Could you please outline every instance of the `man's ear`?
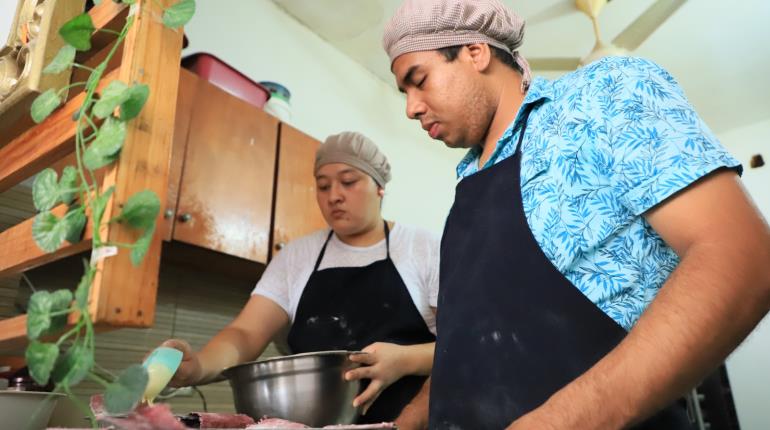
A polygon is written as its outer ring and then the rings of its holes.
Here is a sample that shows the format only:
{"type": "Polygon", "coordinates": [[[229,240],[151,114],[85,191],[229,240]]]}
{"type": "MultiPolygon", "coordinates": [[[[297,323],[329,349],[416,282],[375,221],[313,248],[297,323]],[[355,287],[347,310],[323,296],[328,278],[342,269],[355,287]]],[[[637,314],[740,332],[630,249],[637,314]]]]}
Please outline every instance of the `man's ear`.
{"type": "Polygon", "coordinates": [[[490,67],[492,56],[492,52],[490,46],[485,43],[477,43],[475,44],[466,45],[468,55],[475,69],[479,72],[484,72],[490,67]]]}
{"type": "Polygon", "coordinates": [[[385,191],[383,187],[379,186],[377,192],[380,197],[384,197],[385,191]]]}

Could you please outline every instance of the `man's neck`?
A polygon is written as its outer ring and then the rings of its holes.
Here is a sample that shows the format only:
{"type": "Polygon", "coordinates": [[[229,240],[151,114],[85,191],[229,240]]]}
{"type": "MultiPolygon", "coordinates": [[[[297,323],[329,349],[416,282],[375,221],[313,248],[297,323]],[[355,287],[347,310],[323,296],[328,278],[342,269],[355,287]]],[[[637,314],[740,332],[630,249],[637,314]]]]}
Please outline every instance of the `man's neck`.
{"type": "Polygon", "coordinates": [[[493,154],[497,146],[498,141],[508,127],[516,117],[523,102],[526,94],[521,92],[521,75],[512,71],[513,77],[507,74],[501,78],[499,87],[500,95],[496,112],[490,125],[482,149],[481,155],[479,161],[479,168],[483,167],[493,154]]]}

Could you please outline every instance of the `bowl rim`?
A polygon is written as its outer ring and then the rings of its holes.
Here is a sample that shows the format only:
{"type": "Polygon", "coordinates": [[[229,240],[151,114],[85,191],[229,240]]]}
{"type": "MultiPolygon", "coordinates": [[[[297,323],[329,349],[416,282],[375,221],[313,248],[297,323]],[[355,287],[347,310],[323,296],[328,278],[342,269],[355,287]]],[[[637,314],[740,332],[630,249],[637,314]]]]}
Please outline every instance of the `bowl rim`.
{"type": "Polygon", "coordinates": [[[332,356],[346,356],[360,354],[367,354],[366,352],[360,351],[336,350],[331,350],[327,351],[322,351],[301,353],[289,355],[279,356],[258,360],[246,362],[226,368],[221,373],[222,375],[226,375],[241,367],[258,364],[271,363],[305,357],[332,356]]]}

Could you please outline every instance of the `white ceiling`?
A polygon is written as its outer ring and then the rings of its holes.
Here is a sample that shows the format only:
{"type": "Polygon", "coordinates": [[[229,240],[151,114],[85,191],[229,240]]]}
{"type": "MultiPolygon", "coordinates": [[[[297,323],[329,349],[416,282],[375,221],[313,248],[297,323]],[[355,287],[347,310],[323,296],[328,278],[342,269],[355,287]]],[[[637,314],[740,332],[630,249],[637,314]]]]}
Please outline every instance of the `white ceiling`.
{"type": "MultiPolygon", "coordinates": [[[[722,132],[770,117],[770,0],[689,0],[633,53],[651,59],[668,69],[683,87],[690,100],[712,129],[722,132]]],[[[320,36],[388,83],[393,83],[388,60],[381,47],[380,39],[385,22],[397,8],[402,0],[272,0],[320,36]]],[[[522,52],[527,57],[583,57],[592,49],[594,42],[591,24],[586,16],[573,9],[571,0],[505,0],[503,1],[529,21],[522,52]]],[[[604,9],[599,19],[603,40],[610,41],[652,4],[655,0],[613,0],[604,9]]],[[[557,77],[559,73],[549,72],[535,73],[551,78],[557,77]]]]}

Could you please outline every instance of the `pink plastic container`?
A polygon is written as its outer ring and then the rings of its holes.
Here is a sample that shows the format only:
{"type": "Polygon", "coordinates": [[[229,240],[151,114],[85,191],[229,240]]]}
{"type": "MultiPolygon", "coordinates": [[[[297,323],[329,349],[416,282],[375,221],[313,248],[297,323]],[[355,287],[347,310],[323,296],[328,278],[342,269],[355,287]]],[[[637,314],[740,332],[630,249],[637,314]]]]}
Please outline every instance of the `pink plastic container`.
{"type": "Polygon", "coordinates": [[[182,58],[182,66],[229,93],[257,107],[262,108],[270,97],[270,92],[263,86],[253,81],[243,74],[211,54],[199,53],[182,58]]]}

